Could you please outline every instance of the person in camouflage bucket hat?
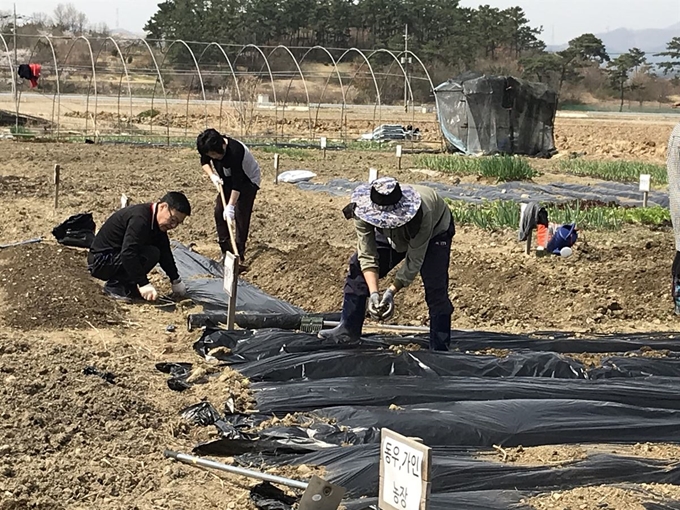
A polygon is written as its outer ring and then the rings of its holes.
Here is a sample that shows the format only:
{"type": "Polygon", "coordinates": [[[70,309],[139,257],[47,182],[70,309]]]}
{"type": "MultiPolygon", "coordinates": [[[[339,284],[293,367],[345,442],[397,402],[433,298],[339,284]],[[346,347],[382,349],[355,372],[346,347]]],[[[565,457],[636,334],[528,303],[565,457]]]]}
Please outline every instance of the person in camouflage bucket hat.
{"type": "Polygon", "coordinates": [[[403,288],[411,284],[417,274],[421,273],[430,317],[430,350],[447,350],[450,343],[451,319],[453,307],[448,294],[448,275],[451,241],[455,233],[453,218],[447,204],[434,190],[424,186],[400,184],[395,178],[385,177],[371,183],[358,186],[352,195],[351,202],[343,211],[348,219],[354,219],[358,240],[357,251],[350,260],[349,271],[345,281],[343,307],[340,324],[335,328],[319,332],[319,337],[337,343],[359,342],[368,304],[368,314],[375,320],[388,320],[394,313],[394,296],[403,288]],[[403,261],[393,280],[381,296],[378,281],[403,261]]]}
{"type": "Polygon", "coordinates": [[[415,189],[408,185],[402,185],[392,177],[385,177],[376,180],[371,184],[365,184],[358,186],[352,194],[351,201],[357,205],[354,211],[356,216],[378,228],[386,229],[401,227],[414,218],[421,204],[421,197],[415,189]]]}

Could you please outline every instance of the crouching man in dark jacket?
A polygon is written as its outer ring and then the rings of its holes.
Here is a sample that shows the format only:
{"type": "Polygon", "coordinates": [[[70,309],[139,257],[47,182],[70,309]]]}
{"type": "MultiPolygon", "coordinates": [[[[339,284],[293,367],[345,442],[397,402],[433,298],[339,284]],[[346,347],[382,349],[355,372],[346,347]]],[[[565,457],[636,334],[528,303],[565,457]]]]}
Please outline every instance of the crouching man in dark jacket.
{"type": "Polygon", "coordinates": [[[179,226],[191,212],[190,204],[185,195],[179,192],[168,192],[159,202],[138,204],[118,210],[104,223],[95,238],[88,256],[88,269],[93,277],[106,281],[103,293],[115,299],[129,302],[136,298],[142,298],[147,301],[155,301],[158,297],[157,291],[149,281],[147,275],[158,263],[171,280],[173,294],[180,296],[186,295],[186,287],[179,275],[170,246],[167,232],[179,226]]]}

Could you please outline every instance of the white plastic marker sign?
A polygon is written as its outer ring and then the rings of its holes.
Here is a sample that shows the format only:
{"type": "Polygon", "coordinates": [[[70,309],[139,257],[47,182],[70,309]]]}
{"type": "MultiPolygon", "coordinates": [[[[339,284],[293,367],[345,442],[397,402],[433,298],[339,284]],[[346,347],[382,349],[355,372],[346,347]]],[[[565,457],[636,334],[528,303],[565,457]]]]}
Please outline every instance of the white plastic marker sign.
{"type": "Polygon", "coordinates": [[[640,177],[640,181],[639,190],[642,192],[648,192],[650,191],[651,181],[651,175],[647,174],[641,174],[640,177]]]}
{"type": "Polygon", "coordinates": [[[401,158],[402,156],[402,146],[400,145],[396,145],[396,156],[397,158],[401,158]]]}
{"type": "Polygon", "coordinates": [[[378,172],[376,168],[369,168],[369,173],[368,182],[369,184],[376,180],[378,177],[378,172]]]}
{"type": "Polygon", "coordinates": [[[430,489],[430,448],[418,442],[396,433],[388,429],[383,428],[381,432],[379,505],[380,510],[426,510],[430,489]]]}
{"type": "Polygon", "coordinates": [[[326,149],[327,145],[327,138],[325,137],[321,137],[320,140],[320,145],[321,149],[326,149]]]}

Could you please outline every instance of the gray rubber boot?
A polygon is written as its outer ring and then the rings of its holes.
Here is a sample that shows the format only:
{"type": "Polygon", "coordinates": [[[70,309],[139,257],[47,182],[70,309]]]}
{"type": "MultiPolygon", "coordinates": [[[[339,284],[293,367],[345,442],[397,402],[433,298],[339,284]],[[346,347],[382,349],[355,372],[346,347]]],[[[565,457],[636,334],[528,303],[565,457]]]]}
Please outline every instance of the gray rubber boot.
{"type": "Polygon", "coordinates": [[[340,324],[334,328],[327,330],[323,330],[318,333],[319,338],[340,344],[355,343],[359,342],[365,317],[365,314],[367,298],[358,296],[351,294],[345,294],[341,316],[340,324]]]}

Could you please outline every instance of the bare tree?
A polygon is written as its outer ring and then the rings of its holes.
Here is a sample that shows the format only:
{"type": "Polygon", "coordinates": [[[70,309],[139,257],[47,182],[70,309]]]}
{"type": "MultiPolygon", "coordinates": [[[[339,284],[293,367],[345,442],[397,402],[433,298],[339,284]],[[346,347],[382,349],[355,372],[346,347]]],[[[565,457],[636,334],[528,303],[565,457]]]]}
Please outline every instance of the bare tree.
{"type": "Polygon", "coordinates": [[[11,11],[5,10],[0,10],[0,31],[3,31],[12,24],[12,18],[13,16],[11,11]]]}
{"type": "Polygon", "coordinates": [[[89,31],[90,35],[98,37],[106,37],[112,35],[108,26],[105,22],[101,22],[90,26],[89,31]]]}
{"type": "Polygon", "coordinates": [[[47,14],[43,12],[35,12],[29,17],[30,23],[37,26],[46,27],[51,26],[52,22],[51,17],[47,14]]]}
{"type": "Polygon", "coordinates": [[[87,20],[87,16],[83,13],[77,10],[73,4],[69,3],[67,4],[58,4],[54,11],[53,17],[55,27],[65,31],[70,31],[74,33],[81,33],[84,31],[87,20]]]}

